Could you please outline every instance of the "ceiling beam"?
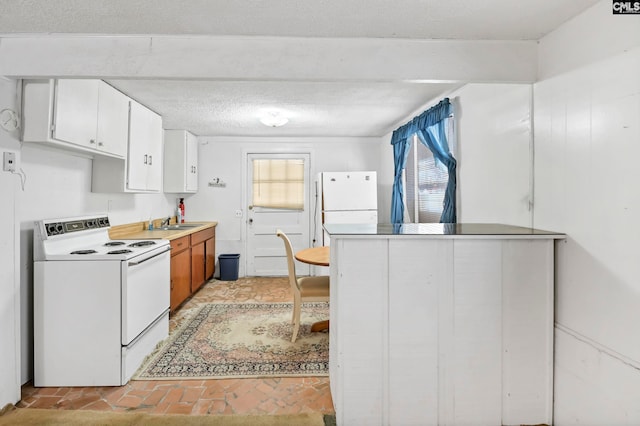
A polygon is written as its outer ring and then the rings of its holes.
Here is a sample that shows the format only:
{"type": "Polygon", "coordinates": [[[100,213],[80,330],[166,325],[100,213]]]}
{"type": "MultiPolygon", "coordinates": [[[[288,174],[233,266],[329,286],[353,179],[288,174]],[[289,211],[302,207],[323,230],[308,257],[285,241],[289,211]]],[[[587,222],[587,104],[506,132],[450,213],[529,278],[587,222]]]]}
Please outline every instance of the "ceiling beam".
{"type": "Polygon", "coordinates": [[[290,81],[453,82],[506,82],[529,83],[536,81],[537,59],[537,43],[530,41],[487,41],[326,38],[172,36],[93,36],[35,35],[31,36],[14,36],[0,38],[0,74],[11,78],[64,77],[159,79],[290,81]]]}

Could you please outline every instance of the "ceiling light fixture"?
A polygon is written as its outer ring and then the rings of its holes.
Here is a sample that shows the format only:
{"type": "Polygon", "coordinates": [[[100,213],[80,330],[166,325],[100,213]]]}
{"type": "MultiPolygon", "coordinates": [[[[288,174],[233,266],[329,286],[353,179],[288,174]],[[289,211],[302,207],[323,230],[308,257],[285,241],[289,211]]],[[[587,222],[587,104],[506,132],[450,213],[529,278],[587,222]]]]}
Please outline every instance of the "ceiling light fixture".
{"type": "Polygon", "coordinates": [[[288,123],[288,118],[283,115],[279,112],[272,111],[266,113],[259,119],[261,123],[267,126],[272,127],[279,127],[284,125],[288,123]]]}

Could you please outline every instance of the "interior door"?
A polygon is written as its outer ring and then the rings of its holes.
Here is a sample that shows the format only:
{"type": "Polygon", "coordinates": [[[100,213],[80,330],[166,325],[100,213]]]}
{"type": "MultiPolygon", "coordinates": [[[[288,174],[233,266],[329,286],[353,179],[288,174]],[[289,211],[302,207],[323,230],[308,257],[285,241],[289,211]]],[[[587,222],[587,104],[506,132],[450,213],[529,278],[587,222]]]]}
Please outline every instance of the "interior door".
{"type": "MultiPolygon", "coordinates": [[[[247,188],[246,255],[246,276],[284,276],[288,274],[285,248],[281,239],[276,236],[276,230],[280,229],[287,234],[292,243],[294,252],[310,246],[309,232],[309,213],[310,188],[309,167],[310,157],[308,153],[274,154],[248,153],[246,166],[247,174],[247,188]],[[253,205],[260,198],[254,192],[254,169],[256,161],[271,160],[287,160],[302,160],[303,188],[302,206],[298,208],[273,208],[253,205]]],[[[295,271],[299,275],[309,275],[309,265],[297,262],[295,271]]]]}

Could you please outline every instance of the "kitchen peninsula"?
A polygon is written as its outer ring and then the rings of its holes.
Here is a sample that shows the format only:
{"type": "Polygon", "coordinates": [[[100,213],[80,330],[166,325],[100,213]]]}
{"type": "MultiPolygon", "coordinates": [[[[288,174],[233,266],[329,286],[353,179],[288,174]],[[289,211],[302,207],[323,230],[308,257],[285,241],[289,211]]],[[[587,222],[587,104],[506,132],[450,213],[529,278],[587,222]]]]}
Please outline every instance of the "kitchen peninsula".
{"type": "Polygon", "coordinates": [[[490,424],[495,425],[552,424],[554,293],[554,241],[564,238],[564,234],[514,226],[493,224],[386,224],[370,225],[326,224],[331,246],[330,381],[338,425],[399,425],[490,424]]]}

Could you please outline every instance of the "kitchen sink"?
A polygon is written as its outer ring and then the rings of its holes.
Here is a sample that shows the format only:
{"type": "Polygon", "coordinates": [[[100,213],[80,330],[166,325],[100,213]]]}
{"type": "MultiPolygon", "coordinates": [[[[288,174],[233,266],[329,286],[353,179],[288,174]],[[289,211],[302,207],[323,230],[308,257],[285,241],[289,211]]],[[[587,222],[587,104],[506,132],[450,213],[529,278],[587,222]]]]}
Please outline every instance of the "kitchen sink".
{"type": "Polygon", "coordinates": [[[194,223],[190,224],[174,224],[155,228],[151,231],[157,230],[157,231],[178,230],[188,229],[198,227],[204,225],[202,224],[197,224],[194,223]]]}

